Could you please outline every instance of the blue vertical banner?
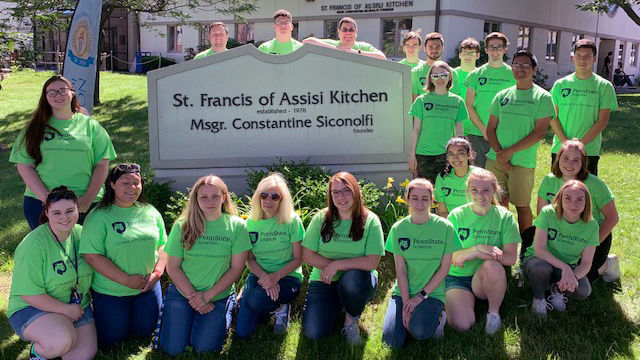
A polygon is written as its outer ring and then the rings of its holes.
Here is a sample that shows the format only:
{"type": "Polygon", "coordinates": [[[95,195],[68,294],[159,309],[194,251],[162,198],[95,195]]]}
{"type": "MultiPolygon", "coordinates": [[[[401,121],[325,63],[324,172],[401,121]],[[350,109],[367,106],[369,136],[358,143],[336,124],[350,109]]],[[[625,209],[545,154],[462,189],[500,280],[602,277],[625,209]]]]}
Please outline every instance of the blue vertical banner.
{"type": "Polygon", "coordinates": [[[68,39],[65,54],[65,58],[63,70],[63,76],[71,81],[75,89],[79,105],[84,107],[91,114],[93,111],[93,103],[98,50],[98,43],[100,27],[100,22],[102,10],[102,0],[80,0],[77,4],[68,34],[68,39]]]}

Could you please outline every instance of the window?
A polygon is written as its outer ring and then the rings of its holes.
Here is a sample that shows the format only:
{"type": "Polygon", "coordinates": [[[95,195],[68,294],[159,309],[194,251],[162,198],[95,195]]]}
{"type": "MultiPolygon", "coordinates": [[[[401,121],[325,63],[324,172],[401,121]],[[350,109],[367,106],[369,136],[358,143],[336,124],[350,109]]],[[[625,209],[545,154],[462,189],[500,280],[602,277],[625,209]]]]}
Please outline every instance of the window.
{"type": "Polygon", "coordinates": [[[501,28],[501,23],[488,21],[485,21],[484,24],[484,37],[486,37],[489,33],[494,32],[499,32],[501,28]]]}
{"type": "Polygon", "coordinates": [[[297,22],[293,22],[293,25],[294,27],[292,31],[292,38],[294,39],[298,39],[299,27],[299,23],[297,22]]]}
{"type": "Polygon", "coordinates": [[[238,23],[235,25],[236,29],[236,39],[240,44],[253,43],[254,41],[254,23],[238,23]]]}
{"type": "Polygon", "coordinates": [[[169,25],[167,33],[167,52],[173,52],[182,53],[182,27],[179,25],[169,25]]]}
{"type": "Polygon", "coordinates": [[[617,59],[617,63],[619,64],[623,64],[624,45],[624,43],[621,43],[618,50],[617,59]]]}
{"type": "Polygon", "coordinates": [[[531,28],[526,26],[519,26],[518,35],[517,50],[524,50],[529,49],[530,40],[531,32],[531,28]]]}
{"type": "Polygon", "coordinates": [[[631,47],[630,58],[630,64],[633,66],[637,66],[638,58],[638,53],[639,43],[632,43],[631,47]]]}
{"type": "Polygon", "coordinates": [[[337,31],[338,21],[336,20],[326,20],[324,24],[324,37],[326,38],[333,39],[337,39],[338,35],[337,31]]]}
{"type": "Polygon", "coordinates": [[[382,30],[383,28],[382,40],[383,48],[382,50],[388,58],[397,58],[404,57],[404,53],[402,47],[402,39],[407,32],[409,32],[412,26],[412,18],[406,18],[404,19],[382,19],[383,23],[382,30]]]}
{"type": "Polygon", "coordinates": [[[571,56],[573,57],[574,53],[574,49],[575,43],[579,40],[584,39],[584,34],[573,34],[571,38],[571,42],[570,55],[571,56]]]}
{"type": "Polygon", "coordinates": [[[199,34],[198,41],[198,45],[201,46],[207,46],[210,44],[209,35],[209,26],[199,26],[198,29],[199,34]]]}
{"type": "Polygon", "coordinates": [[[558,31],[549,30],[548,33],[546,52],[545,60],[549,61],[557,61],[557,49],[558,31]]]}

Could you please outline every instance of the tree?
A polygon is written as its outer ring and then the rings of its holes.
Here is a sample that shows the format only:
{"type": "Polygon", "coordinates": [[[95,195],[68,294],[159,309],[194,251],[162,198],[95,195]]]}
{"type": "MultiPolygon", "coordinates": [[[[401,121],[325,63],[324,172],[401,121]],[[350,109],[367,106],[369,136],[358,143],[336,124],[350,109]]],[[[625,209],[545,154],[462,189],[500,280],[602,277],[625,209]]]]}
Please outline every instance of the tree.
{"type": "MultiPolygon", "coordinates": [[[[104,28],[111,14],[117,9],[124,9],[129,12],[147,13],[159,16],[173,18],[183,23],[193,14],[202,12],[215,13],[223,15],[232,15],[243,20],[244,16],[256,10],[256,0],[112,0],[104,0],[99,32],[98,49],[102,49],[104,28]]],[[[7,14],[17,20],[31,22],[35,39],[37,32],[66,28],[68,32],[70,12],[75,8],[78,0],[8,0],[9,6],[6,10],[7,14]]],[[[99,80],[100,56],[98,56],[98,62],[94,95],[94,105],[99,104],[99,80]]]]}
{"type": "Polygon", "coordinates": [[[640,5],[640,0],[594,0],[588,2],[577,5],[576,6],[579,10],[595,12],[600,14],[610,12],[616,5],[625,12],[629,17],[633,21],[640,26],[640,16],[632,7],[636,5],[640,5]]]}

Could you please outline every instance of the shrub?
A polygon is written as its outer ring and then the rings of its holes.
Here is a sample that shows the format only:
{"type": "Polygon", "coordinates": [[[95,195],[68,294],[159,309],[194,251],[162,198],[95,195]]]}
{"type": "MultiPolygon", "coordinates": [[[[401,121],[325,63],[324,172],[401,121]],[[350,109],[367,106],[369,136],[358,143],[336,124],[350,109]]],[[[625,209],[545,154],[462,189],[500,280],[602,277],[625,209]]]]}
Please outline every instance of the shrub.
{"type": "Polygon", "coordinates": [[[141,58],[142,62],[143,72],[154,70],[163,67],[174,65],[176,62],[172,59],[163,57],[153,56],[145,56],[141,58]]]}

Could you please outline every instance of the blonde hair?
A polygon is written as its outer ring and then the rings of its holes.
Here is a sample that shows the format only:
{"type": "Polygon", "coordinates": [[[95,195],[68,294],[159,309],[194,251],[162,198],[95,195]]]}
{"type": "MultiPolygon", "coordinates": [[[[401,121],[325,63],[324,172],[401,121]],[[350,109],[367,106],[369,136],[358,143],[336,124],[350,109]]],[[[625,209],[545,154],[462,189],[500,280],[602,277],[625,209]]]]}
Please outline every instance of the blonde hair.
{"type": "Polygon", "coordinates": [[[485,169],[481,168],[474,168],[469,175],[466,182],[467,188],[467,195],[470,191],[470,185],[472,181],[477,180],[486,181],[490,182],[494,190],[494,195],[492,201],[494,205],[499,206],[498,197],[502,191],[496,177],[494,173],[485,169]]]}
{"type": "Polygon", "coordinates": [[[563,194],[566,189],[571,187],[576,188],[583,191],[585,196],[585,206],[583,211],[581,215],[581,219],[586,223],[592,219],[592,208],[591,195],[586,185],[578,180],[569,180],[563,184],[563,185],[558,191],[552,202],[552,206],[553,205],[559,220],[562,219],[563,213],[563,199],[562,201],[563,194]]]}
{"type": "MultiPolygon", "coordinates": [[[[433,198],[434,190],[433,184],[428,180],[424,178],[415,178],[408,184],[405,190],[405,200],[409,203],[409,197],[413,189],[419,188],[423,188],[427,189],[430,193],[432,202],[433,202],[433,198]]],[[[409,207],[409,214],[412,213],[410,205],[409,207]]]]}
{"type": "Polygon", "coordinates": [[[449,78],[448,82],[446,86],[448,91],[451,88],[453,79],[453,71],[449,65],[445,62],[439,60],[434,62],[430,68],[426,77],[426,83],[423,91],[429,92],[433,92],[435,89],[435,85],[431,78],[432,71],[436,68],[441,68],[446,70],[449,74],[449,78]]]}
{"type": "Polygon", "coordinates": [[[251,199],[251,209],[248,218],[255,221],[262,219],[265,215],[261,205],[261,200],[260,195],[268,190],[269,188],[276,187],[281,198],[278,207],[276,215],[277,223],[282,224],[289,222],[295,215],[292,197],[288,187],[286,181],[281,173],[271,173],[261,180],[257,186],[255,191],[251,199]]]}
{"type": "Polygon", "coordinates": [[[236,215],[236,210],[233,204],[227,187],[221,178],[210,174],[202,177],[198,179],[192,188],[189,194],[189,200],[178,220],[183,220],[181,239],[182,245],[186,250],[190,250],[198,238],[203,235],[205,231],[206,219],[204,214],[198,204],[197,197],[199,189],[205,185],[212,185],[218,188],[224,198],[222,205],[222,212],[232,215],[236,215]]]}

